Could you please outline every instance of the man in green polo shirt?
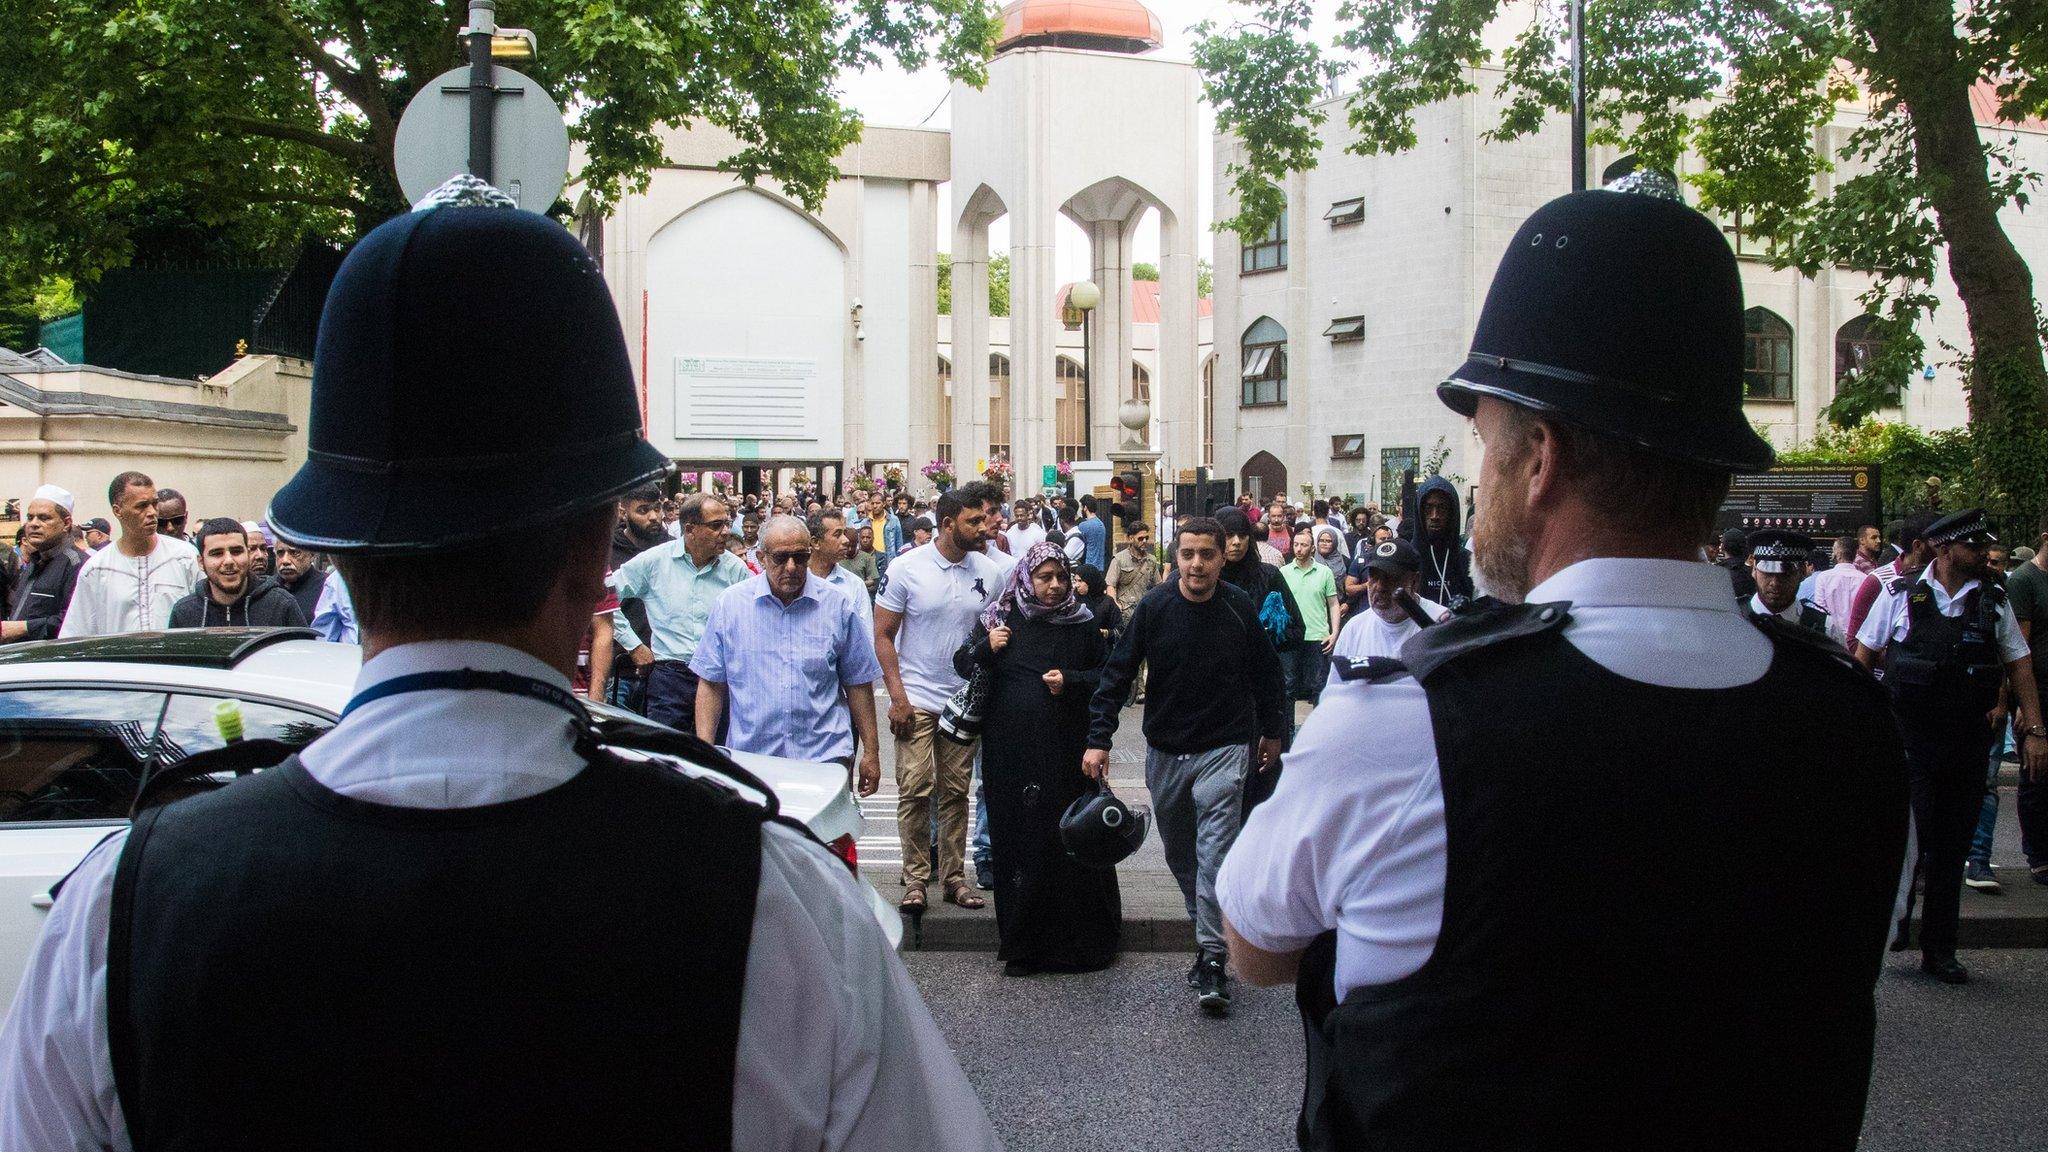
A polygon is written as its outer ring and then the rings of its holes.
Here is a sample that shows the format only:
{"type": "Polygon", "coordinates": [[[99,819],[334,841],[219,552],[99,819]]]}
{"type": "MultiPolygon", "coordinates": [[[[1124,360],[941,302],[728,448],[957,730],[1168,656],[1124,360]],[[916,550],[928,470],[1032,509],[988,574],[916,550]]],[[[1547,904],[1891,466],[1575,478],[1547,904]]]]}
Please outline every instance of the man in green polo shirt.
{"type": "Polygon", "coordinates": [[[1329,658],[1341,620],[1342,606],[1334,578],[1328,566],[1319,562],[1314,553],[1312,529],[1305,528],[1293,534],[1290,561],[1279,569],[1304,619],[1302,640],[1282,648],[1281,657],[1289,701],[1315,701],[1320,695],[1328,672],[1329,658]]]}

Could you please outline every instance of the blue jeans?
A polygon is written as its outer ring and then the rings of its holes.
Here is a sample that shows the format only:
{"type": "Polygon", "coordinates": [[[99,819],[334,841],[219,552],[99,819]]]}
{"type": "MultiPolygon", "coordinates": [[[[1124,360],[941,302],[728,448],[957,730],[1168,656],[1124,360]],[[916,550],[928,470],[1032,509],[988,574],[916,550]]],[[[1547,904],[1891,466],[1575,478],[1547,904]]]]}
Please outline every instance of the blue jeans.
{"type": "Polygon", "coordinates": [[[977,875],[993,874],[992,851],[979,744],[977,745],[974,773],[974,802],[976,811],[971,841],[971,852],[977,875]]]}
{"type": "Polygon", "coordinates": [[[2001,731],[1989,758],[1987,769],[1986,793],[1967,859],[1969,863],[1989,865],[1998,814],[1997,778],[2003,754],[2011,737],[2011,729],[2007,727],[2001,731]]]}

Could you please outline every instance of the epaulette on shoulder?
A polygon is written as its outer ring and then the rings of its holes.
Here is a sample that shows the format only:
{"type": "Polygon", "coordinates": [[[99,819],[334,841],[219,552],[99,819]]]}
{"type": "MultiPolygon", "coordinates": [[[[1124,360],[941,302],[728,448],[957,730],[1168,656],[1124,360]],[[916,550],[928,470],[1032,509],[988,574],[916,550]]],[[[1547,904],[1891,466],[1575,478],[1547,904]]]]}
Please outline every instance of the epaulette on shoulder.
{"type": "Polygon", "coordinates": [[[1358,660],[1342,656],[1331,656],[1331,667],[1343,681],[1361,681],[1367,683],[1377,683],[1399,678],[1408,675],[1408,668],[1400,659],[1374,656],[1358,660]]]}
{"type": "Polygon", "coordinates": [[[1769,637],[1789,642],[1799,648],[1826,656],[1831,661],[1854,670],[1868,677],[1869,673],[1843,646],[1827,634],[1772,616],[1750,617],[1753,623],[1769,637]]]}
{"type": "Polygon", "coordinates": [[[1569,602],[1514,605],[1487,598],[1412,636],[1402,646],[1400,660],[1418,680],[1425,680],[1439,667],[1466,654],[1507,641],[1561,630],[1570,621],[1569,602]]]}

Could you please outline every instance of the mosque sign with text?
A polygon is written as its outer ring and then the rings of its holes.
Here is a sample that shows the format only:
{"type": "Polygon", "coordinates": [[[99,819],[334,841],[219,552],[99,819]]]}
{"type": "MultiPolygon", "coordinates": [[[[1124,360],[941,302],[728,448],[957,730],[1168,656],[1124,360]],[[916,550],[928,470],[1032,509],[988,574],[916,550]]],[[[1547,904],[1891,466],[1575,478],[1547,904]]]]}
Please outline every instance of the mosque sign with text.
{"type": "Polygon", "coordinates": [[[1763,473],[1735,476],[1717,517],[1717,529],[1739,528],[1746,530],[1777,528],[1800,532],[1821,540],[1855,533],[1863,525],[1881,524],[1879,465],[1808,465],[1780,466],[1763,473]]]}

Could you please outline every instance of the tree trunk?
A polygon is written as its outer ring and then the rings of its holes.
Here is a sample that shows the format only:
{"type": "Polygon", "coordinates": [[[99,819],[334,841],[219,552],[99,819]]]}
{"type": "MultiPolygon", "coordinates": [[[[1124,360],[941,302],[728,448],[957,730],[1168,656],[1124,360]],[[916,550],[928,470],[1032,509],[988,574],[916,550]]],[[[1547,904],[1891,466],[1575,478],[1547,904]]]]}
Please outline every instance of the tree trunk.
{"type": "Polygon", "coordinates": [[[1985,153],[1969,95],[1976,71],[1958,64],[1960,55],[1945,5],[1928,5],[1940,26],[1873,28],[1873,40],[1907,109],[1917,170],[1925,183],[1972,340],[1967,387],[1973,435],[1994,486],[2005,494],[2003,512],[2022,516],[2030,536],[2035,519],[2048,505],[2048,367],[2044,362],[2031,271],[2002,227],[1990,183],[1985,153]],[[1929,51],[1933,39],[1948,51],[1929,51]]]}

